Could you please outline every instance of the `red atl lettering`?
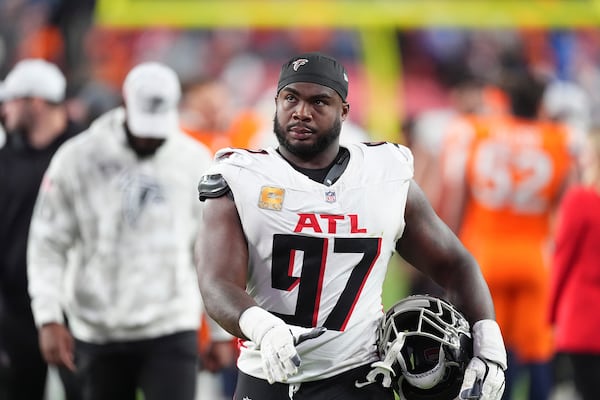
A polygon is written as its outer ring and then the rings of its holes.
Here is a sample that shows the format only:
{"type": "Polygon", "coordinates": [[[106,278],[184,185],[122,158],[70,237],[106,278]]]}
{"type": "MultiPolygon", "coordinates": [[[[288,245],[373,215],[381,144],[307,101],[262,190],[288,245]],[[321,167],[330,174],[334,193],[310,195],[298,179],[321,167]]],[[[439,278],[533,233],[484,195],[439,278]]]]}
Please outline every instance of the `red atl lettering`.
{"type": "Polygon", "coordinates": [[[368,229],[364,228],[359,228],[358,225],[358,215],[356,214],[351,214],[348,216],[350,219],[351,228],[350,233],[366,233],[368,229]]]}
{"type": "Polygon", "coordinates": [[[332,233],[333,234],[337,233],[337,220],[344,220],[344,216],[342,215],[335,215],[321,214],[320,217],[328,221],[328,233],[332,233]]]}
{"type": "Polygon", "coordinates": [[[323,233],[324,229],[329,234],[336,234],[338,230],[338,221],[349,220],[350,228],[348,233],[366,233],[368,229],[359,227],[358,214],[340,215],[322,214],[300,213],[298,215],[298,221],[296,227],[294,228],[294,232],[298,233],[309,230],[315,233],[323,233]],[[320,221],[325,221],[323,228],[321,225],[320,221]]]}
{"type": "Polygon", "coordinates": [[[297,233],[301,232],[305,229],[311,229],[317,233],[323,233],[318,222],[316,214],[306,214],[300,213],[298,222],[294,230],[297,233]]]}

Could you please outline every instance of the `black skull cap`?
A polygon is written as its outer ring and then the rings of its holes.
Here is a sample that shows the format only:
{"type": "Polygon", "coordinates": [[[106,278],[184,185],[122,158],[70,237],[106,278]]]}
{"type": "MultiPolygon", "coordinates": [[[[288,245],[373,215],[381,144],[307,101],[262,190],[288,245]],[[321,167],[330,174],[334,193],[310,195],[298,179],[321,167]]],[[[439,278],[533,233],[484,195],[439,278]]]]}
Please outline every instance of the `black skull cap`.
{"type": "Polygon", "coordinates": [[[282,65],[277,88],[277,94],[286,86],[292,83],[299,82],[308,82],[326,86],[334,90],[339,94],[343,101],[345,101],[348,93],[348,77],[345,68],[336,59],[321,53],[313,52],[298,55],[291,58],[282,65]]]}

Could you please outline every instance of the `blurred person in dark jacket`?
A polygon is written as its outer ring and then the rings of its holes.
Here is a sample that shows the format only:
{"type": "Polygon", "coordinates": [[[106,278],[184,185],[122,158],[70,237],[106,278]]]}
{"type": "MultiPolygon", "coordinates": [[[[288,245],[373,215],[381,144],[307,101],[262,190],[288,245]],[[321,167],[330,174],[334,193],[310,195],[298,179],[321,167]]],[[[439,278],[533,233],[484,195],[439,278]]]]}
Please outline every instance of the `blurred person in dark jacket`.
{"type": "MultiPolygon", "coordinates": [[[[69,121],[64,105],[66,86],[66,79],[57,66],[41,59],[25,59],[16,64],[6,77],[2,90],[3,103],[2,107],[3,121],[7,132],[5,145],[0,148],[0,229],[0,349],[0,398],[7,399],[41,400],[44,395],[47,367],[39,351],[37,330],[33,319],[27,287],[27,269],[26,250],[31,216],[42,177],[55,151],[69,138],[74,136],[81,128],[69,121]]],[[[67,396],[69,400],[78,398],[77,386],[72,375],[67,370],[60,370],[67,396]]]]}

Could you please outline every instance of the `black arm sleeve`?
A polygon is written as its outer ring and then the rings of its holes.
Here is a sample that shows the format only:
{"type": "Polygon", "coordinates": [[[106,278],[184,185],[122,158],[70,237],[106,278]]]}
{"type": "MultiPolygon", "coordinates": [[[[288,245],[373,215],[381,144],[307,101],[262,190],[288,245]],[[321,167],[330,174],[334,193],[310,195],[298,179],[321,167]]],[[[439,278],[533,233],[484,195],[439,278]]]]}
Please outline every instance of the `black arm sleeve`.
{"type": "Polygon", "coordinates": [[[215,174],[211,175],[206,175],[202,176],[198,185],[199,199],[200,201],[204,201],[208,198],[217,198],[227,194],[231,192],[230,188],[227,182],[221,174],[215,174]]]}

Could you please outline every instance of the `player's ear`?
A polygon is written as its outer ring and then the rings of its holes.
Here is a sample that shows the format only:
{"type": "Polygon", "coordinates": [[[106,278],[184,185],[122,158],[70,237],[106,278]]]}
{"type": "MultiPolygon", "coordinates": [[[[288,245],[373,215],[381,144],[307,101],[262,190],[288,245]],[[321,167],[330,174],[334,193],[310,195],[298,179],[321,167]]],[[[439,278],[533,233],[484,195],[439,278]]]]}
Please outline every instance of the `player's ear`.
{"type": "Polygon", "coordinates": [[[350,104],[347,102],[343,102],[342,105],[342,113],[341,117],[342,121],[346,120],[347,116],[348,117],[350,109],[350,104]]]}

